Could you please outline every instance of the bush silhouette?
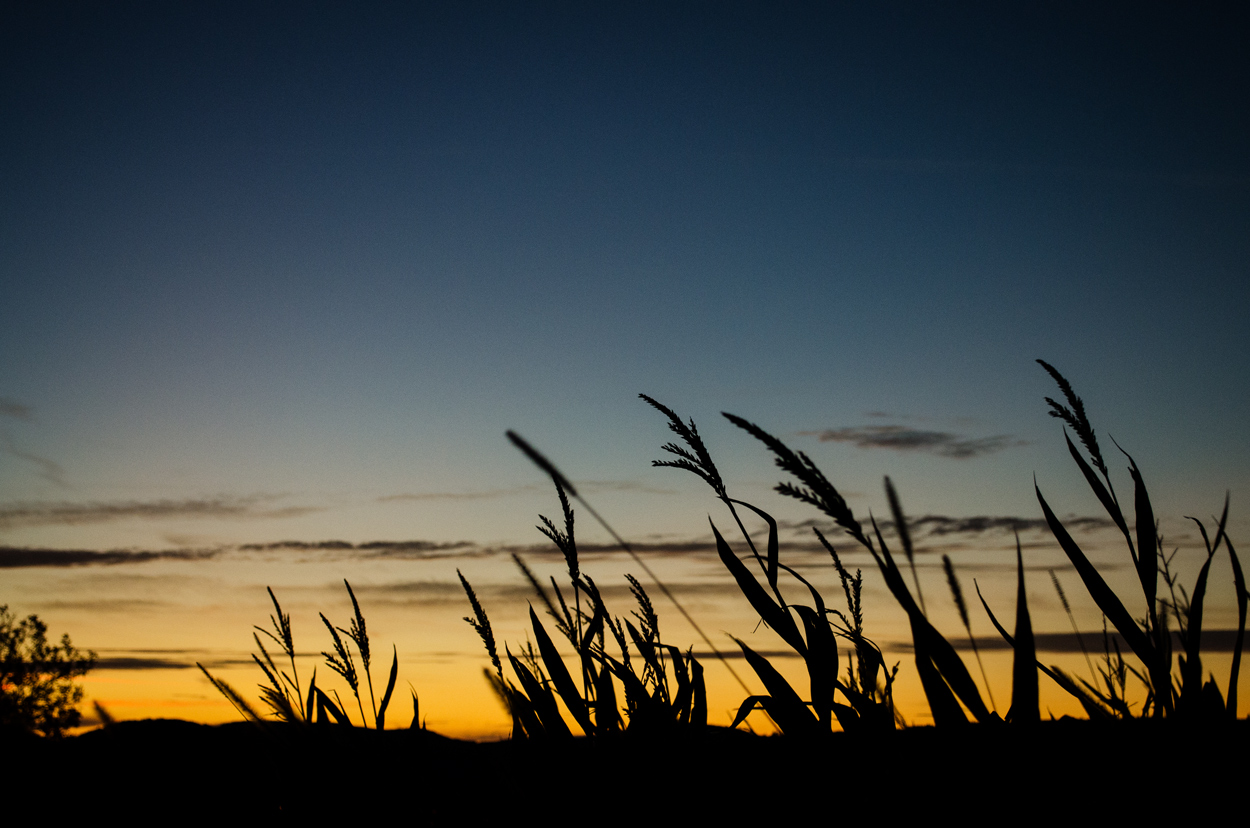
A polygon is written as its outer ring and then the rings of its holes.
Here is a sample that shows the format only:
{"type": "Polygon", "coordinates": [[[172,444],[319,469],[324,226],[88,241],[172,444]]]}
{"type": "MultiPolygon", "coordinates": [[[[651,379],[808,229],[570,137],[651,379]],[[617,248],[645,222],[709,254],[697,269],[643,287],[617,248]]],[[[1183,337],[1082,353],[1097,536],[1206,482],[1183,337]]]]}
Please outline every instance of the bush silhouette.
{"type": "Polygon", "coordinates": [[[59,644],[48,644],[46,623],[33,614],[19,621],[6,605],[0,605],[0,729],[34,732],[45,736],[58,737],[81,721],[77,705],[81,702],[83,693],[73,679],[83,676],[95,665],[95,652],[84,653],[73,647],[68,635],[63,635],[59,644]]]}

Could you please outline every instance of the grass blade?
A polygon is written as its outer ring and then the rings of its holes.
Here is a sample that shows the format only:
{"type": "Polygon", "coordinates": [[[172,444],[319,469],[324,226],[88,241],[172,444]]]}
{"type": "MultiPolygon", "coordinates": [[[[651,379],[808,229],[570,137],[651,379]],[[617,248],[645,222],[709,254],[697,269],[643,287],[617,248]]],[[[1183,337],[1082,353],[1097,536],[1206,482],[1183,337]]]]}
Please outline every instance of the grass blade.
{"type": "Polygon", "coordinates": [[[412,699],[413,715],[409,726],[409,730],[424,729],[424,726],[419,724],[420,720],[419,705],[419,700],[416,691],[410,686],[411,697],[412,699]]]}
{"type": "Polygon", "coordinates": [[[929,622],[911,595],[874,519],[873,526],[880,548],[880,554],[870,546],[869,550],[876,561],[895,599],[909,616],[917,666],[936,720],[941,716],[943,721],[966,722],[966,717],[953,696],[952,691],[979,722],[988,720],[992,717],[985,705],[973,680],[952,646],[929,622]]]}
{"type": "Polygon", "coordinates": [[[754,670],[769,693],[767,698],[763,700],[767,711],[784,733],[791,736],[814,736],[821,732],[819,723],[787,681],[766,659],[758,654],[742,641],[735,638],[735,642],[740,646],[747,661],[754,670]]]}
{"type": "Polygon", "coordinates": [[[1227,696],[1227,710],[1231,718],[1237,718],[1237,696],[1239,672],[1247,617],[1247,606],[1250,596],[1247,592],[1245,577],[1232,543],[1226,538],[1225,542],[1230,554],[1234,577],[1234,584],[1237,595],[1238,611],[1238,629],[1235,642],[1227,696]]]}
{"type": "Polygon", "coordinates": [[[250,705],[233,687],[223,680],[212,676],[209,672],[201,663],[197,662],[196,665],[204,674],[213,685],[236,709],[245,720],[260,723],[264,721],[250,705]]]}
{"type": "MultiPolygon", "coordinates": [[[[537,679],[524,664],[505,647],[505,652],[518,678],[521,682],[523,691],[531,706],[544,734],[571,738],[572,734],[559,712],[555,699],[549,688],[537,679]]],[[[537,735],[527,726],[526,731],[532,735],[537,735]]]]}
{"type": "Polygon", "coordinates": [[[700,728],[706,727],[708,710],[706,687],[704,677],[704,669],[697,659],[691,653],[689,657],[691,673],[691,680],[693,688],[693,697],[690,720],[691,725],[700,728]]]}
{"type": "Polygon", "coordinates": [[[1035,484],[1035,491],[1049,527],[1081,578],[1091,597],[1144,664],[1151,665],[1155,660],[1155,653],[1150,641],[1132,618],[1119,599],[1106,583],[1055,515],[1035,484]]]}
{"type": "Polygon", "coordinates": [[[769,529],[766,563],[766,576],[771,588],[776,592],[778,585],[779,544],[777,522],[771,515],[749,503],[743,501],[731,499],[730,502],[743,506],[754,512],[768,523],[769,529]]]}
{"type": "MultiPolygon", "coordinates": [[[[1073,679],[1056,667],[1049,667],[1037,661],[1037,668],[1057,683],[1062,688],[1076,698],[1082,705],[1091,719],[1114,718],[1114,716],[1078,685],[1073,679]]],[[[992,624],[1009,646],[1015,649],[1015,641],[1013,636],[1007,632],[998,620],[979,591],[979,587],[974,580],[974,584],[978,596],[992,624]]]]}
{"type": "Polygon", "coordinates": [[[1017,534],[1017,552],[1018,574],[1013,671],[1013,683],[1012,700],[1008,718],[1013,723],[1036,724],[1040,719],[1036,650],[1028,608],[1021,548],[1017,534]]]}
{"type": "Polygon", "coordinates": [[[712,525],[718,552],[722,562],[734,577],[740,589],[764,622],[787,642],[793,648],[802,655],[806,654],[806,646],[793,620],[782,607],[778,606],[764,590],[732,551],[713,523],[712,525]]]}
{"type": "Polygon", "coordinates": [[[562,658],[531,606],[529,611],[531,622],[544,665],[565,705],[586,734],[593,733],[593,726],[586,703],[578,691],[562,658]]]}
{"type": "Polygon", "coordinates": [[[1141,475],[1131,456],[1124,452],[1130,463],[1130,473],[1135,485],[1135,516],[1137,540],[1137,567],[1139,578],[1147,604],[1147,610],[1153,616],[1155,612],[1158,574],[1158,543],[1155,520],[1149,496],[1141,475]]]}
{"type": "Polygon", "coordinates": [[[327,712],[331,716],[337,724],[348,727],[352,726],[350,720],[347,716],[334,701],[329,698],[320,688],[316,688],[318,719],[325,722],[327,712]]]}
{"type": "Polygon", "coordinates": [[[377,730],[384,730],[385,716],[396,683],[398,663],[397,656],[397,650],[393,644],[393,660],[389,675],[387,686],[377,713],[375,725],[377,730]]]}
{"type": "Polygon", "coordinates": [[[1181,687],[1181,698],[1188,709],[1192,710],[1198,703],[1202,688],[1201,640],[1205,591],[1214,551],[1213,547],[1208,549],[1208,556],[1199,573],[1188,608],[1185,633],[1185,659],[1182,670],[1181,687]]]}

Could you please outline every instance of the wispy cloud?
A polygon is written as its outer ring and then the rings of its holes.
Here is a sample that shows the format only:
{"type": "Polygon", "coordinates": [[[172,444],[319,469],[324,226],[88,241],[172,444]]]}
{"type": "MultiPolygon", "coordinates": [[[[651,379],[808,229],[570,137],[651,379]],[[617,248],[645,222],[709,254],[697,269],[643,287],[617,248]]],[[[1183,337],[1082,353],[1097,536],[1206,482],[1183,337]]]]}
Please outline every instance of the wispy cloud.
{"type": "Polygon", "coordinates": [[[0,506],[0,528],[10,528],[22,526],[75,525],[107,522],[124,519],[150,519],[221,518],[289,518],[323,510],[323,507],[292,506],[278,507],[270,505],[276,496],[254,496],[242,498],[229,497],[175,500],[98,502],[80,503],[57,502],[47,503],[19,503],[0,506]]]}
{"type": "Polygon", "coordinates": [[[170,550],[154,551],[132,550],[111,550],[107,551],[46,549],[22,547],[0,547],[0,569],[35,567],[63,567],[128,564],[159,560],[198,560],[212,558],[219,554],[221,550],[170,550]]]}
{"type": "MultiPolygon", "coordinates": [[[[972,537],[998,533],[1008,535],[1014,532],[1050,532],[1045,519],[1010,516],[981,516],[955,517],[931,514],[916,518],[907,518],[908,527],[914,537],[954,535],[972,537]]],[[[1110,519],[1099,517],[1073,517],[1064,518],[1064,525],[1071,531],[1092,531],[1110,528],[1115,525],[1110,519]]],[[[827,534],[838,533],[842,531],[831,522],[818,519],[810,519],[799,522],[777,521],[782,529],[809,531],[814,526],[827,534]]],[[[883,531],[893,531],[894,521],[886,519],[877,522],[883,531]]]]}
{"type": "MultiPolygon", "coordinates": [[[[951,517],[934,515],[927,515],[920,518],[908,519],[909,528],[914,532],[938,536],[957,534],[968,535],[978,535],[997,532],[1004,533],[1034,531],[1048,531],[1048,526],[1044,518],[1031,518],[996,516],[951,517]]],[[[1104,529],[1115,525],[1110,519],[1097,517],[1072,517],[1064,519],[1064,525],[1071,531],[1104,529]]]]}
{"type": "Polygon", "coordinates": [[[1027,441],[1008,435],[973,438],[949,432],[916,429],[900,425],[882,425],[876,426],[848,427],[818,431],[799,432],[804,435],[815,436],[823,442],[844,442],[866,449],[885,448],[900,451],[924,452],[955,459],[966,459],[994,453],[1013,446],[1027,445],[1027,441]]]}
{"type": "Polygon", "coordinates": [[[471,500],[492,499],[528,493],[537,491],[539,487],[534,483],[509,488],[491,489],[463,492],[437,492],[403,493],[383,496],[378,498],[378,502],[458,500],[471,500]]]}
{"type": "Polygon", "coordinates": [[[4,416],[25,421],[29,421],[33,420],[31,408],[10,398],[4,397],[0,397],[0,416],[4,416]]]}
{"type": "MultiPolygon", "coordinates": [[[[481,500],[552,491],[550,482],[542,484],[532,483],[506,488],[490,489],[462,492],[436,492],[402,493],[379,497],[377,502],[459,500],[481,500]]],[[[650,494],[670,495],[675,493],[674,489],[661,488],[636,481],[578,481],[577,486],[580,491],[591,492],[636,492],[650,494]]]]}
{"type": "Polygon", "coordinates": [[[19,449],[8,434],[0,433],[0,445],[3,449],[4,453],[31,464],[37,468],[36,474],[62,488],[70,488],[66,481],[64,469],[58,464],[47,458],[19,449]]]}
{"type": "Polygon", "coordinates": [[[473,542],[464,541],[439,542],[418,540],[396,541],[373,541],[356,544],[340,540],[315,541],[311,542],[292,540],[261,544],[245,544],[238,547],[240,551],[250,552],[259,551],[276,551],[333,552],[348,553],[355,557],[389,557],[430,559],[448,557],[462,557],[490,553],[473,542]]]}
{"type": "Polygon", "coordinates": [[[132,670],[187,669],[195,666],[193,659],[183,660],[155,657],[127,656],[107,656],[98,658],[95,666],[97,670],[132,670]]]}

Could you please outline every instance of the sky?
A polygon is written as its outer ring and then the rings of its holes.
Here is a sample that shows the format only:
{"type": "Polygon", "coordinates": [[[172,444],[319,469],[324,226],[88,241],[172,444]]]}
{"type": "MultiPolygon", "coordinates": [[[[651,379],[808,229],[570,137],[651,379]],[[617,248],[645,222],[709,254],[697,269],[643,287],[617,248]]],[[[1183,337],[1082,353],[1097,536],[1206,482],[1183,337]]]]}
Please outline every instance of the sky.
{"type": "MultiPolygon", "coordinates": [[[[1058,391],[1036,358],[1055,365],[1084,399],[1098,436],[1114,437],[1143,470],[1166,539],[1192,557],[1199,539],[1186,514],[1211,522],[1228,492],[1234,542],[1250,527],[1250,351],[1244,329],[1250,298],[1250,18],[1244,10],[1177,4],[803,4],[301,3],[6,5],[0,61],[0,603],[41,616],[109,660],[87,692],[120,713],[220,720],[233,714],[191,664],[201,659],[249,688],[250,630],[270,613],[268,584],[315,641],[320,610],[347,618],[343,577],[354,583],[379,634],[393,638],[432,721],[450,732],[472,717],[456,700],[492,705],[455,570],[470,572],[522,641],[527,590],[504,550],[519,548],[556,576],[561,569],[534,523],[559,511],[549,481],[503,438],[513,428],[547,454],[624,537],[649,546],[651,558],[723,631],[744,636],[754,623],[710,550],[708,520],[729,521],[694,475],[650,466],[672,436],[640,392],[695,420],[733,492],[778,516],[799,556],[816,512],[771,490],[782,477],[764,447],[720,416],[724,410],[751,420],[817,461],[859,515],[886,513],[881,478],[892,478],[909,513],[951,530],[921,537],[923,566],[938,579],[937,550],[1000,579],[1012,601],[1012,521],[1022,521],[1036,571],[1067,565],[1039,521],[1034,478],[1061,516],[1100,517],[1043,399],[1058,391]]],[[[605,584],[634,565],[606,549],[596,557],[605,584]]],[[[1103,440],[1120,491],[1132,491],[1123,457],[1103,440]]],[[[609,540],[579,511],[583,544],[609,540]]],[[[1054,601],[1045,574],[1035,580],[1037,601],[1054,601]]],[[[896,617],[881,634],[907,639],[896,617]]]]}

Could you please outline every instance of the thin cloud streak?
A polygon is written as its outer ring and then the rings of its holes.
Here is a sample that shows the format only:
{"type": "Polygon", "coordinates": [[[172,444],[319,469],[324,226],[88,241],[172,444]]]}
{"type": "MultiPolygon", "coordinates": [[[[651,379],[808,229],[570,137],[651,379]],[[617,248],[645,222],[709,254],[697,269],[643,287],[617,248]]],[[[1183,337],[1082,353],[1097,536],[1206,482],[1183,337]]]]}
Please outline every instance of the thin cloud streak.
{"type": "MultiPolygon", "coordinates": [[[[206,560],[230,553],[288,553],[361,559],[391,558],[421,560],[452,558],[477,558],[518,554],[527,556],[560,558],[562,553],[549,543],[484,545],[473,541],[381,540],[356,543],[335,539],[316,541],[289,540],[207,548],[178,548],[162,550],[71,550],[0,546],[0,568],[55,567],[134,564],[157,560],[206,560]]],[[[1049,534],[1044,519],[1003,516],[948,517],[936,514],[908,520],[914,539],[958,540],[998,535],[1007,536],[1013,532],[1049,534]]],[[[630,545],[640,555],[717,557],[716,547],[710,535],[702,538],[634,542],[630,545]]],[[[837,527],[815,519],[798,522],[778,521],[779,528],[802,537],[782,541],[782,548],[791,552],[823,552],[823,547],[809,533],[814,526],[836,540],[843,532],[837,527]]],[[[1069,517],[1064,521],[1070,530],[1090,532],[1114,527],[1109,519],[1097,517],[1069,517]]],[[[581,543],[578,551],[585,556],[623,555],[623,550],[614,543],[581,543]]],[[[893,531],[892,521],[882,521],[882,531],[893,531]]]]}
{"type": "Polygon", "coordinates": [[[1009,435],[999,435],[981,438],[969,438],[952,433],[909,428],[901,425],[881,425],[799,432],[806,436],[816,436],[821,442],[845,442],[864,449],[885,448],[901,451],[924,452],[955,459],[966,459],[994,453],[1010,447],[1027,445],[1028,441],[1022,440],[1009,435]]]}
{"type": "Polygon", "coordinates": [[[65,478],[65,471],[60,465],[49,459],[17,448],[9,434],[3,434],[3,448],[6,453],[18,459],[34,465],[38,470],[35,474],[62,488],[71,488],[65,478]]]}
{"type": "Polygon", "coordinates": [[[4,397],[0,397],[0,416],[5,416],[29,422],[33,420],[32,411],[30,407],[20,403],[10,398],[4,397]]]}
{"type": "MultiPolygon", "coordinates": [[[[914,536],[942,536],[955,535],[975,537],[995,533],[1009,534],[1013,532],[1049,532],[1048,523],[1042,518],[1030,518],[1007,516],[982,516],[954,517],[938,515],[926,515],[920,518],[908,518],[908,528],[914,536]]],[[[1083,517],[1070,516],[1064,519],[1064,524],[1069,530],[1092,531],[1110,528],[1115,525],[1110,519],[1095,516],[1083,517]]],[[[835,525],[816,519],[811,519],[799,522],[778,521],[779,527],[792,530],[808,530],[814,527],[819,528],[827,534],[836,534],[843,531],[835,525]]],[[[895,526],[893,520],[883,520],[878,522],[883,531],[892,531],[895,526]]]]}
{"type": "Polygon", "coordinates": [[[0,569],[42,567],[59,568],[63,567],[113,565],[140,563],[158,560],[205,560],[218,556],[222,550],[168,550],[158,551],[124,550],[95,551],[89,550],[65,550],[16,547],[0,547],[0,569]]]}
{"type": "MultiPolygon", "coordinates": [[[[452,500],[475,500],[490,499],[550,491],[550,484],[525,484],[515,487],[464,492],[442,492],[402,493],[379,497],[377,501],[382,503],[403,501],[452,500]]],[[[674,494],[676,490],[657,487],[634,481],[586,481],[577,483],[579,489],[588,492],[636,492],[649,494],[670,495],[674,494]]]]}
{"type": "Polygon", "coordinates": [[[77,503],[19,503],[0,507],[0,529],[35,526],[74,525],[101,523],[125,519],[242,518],[261,518],[266,519],[296,517],[315,512],[324,511],[324,507],[296,506],[264,509],[261,504],[274,500],[274,496],[257,496],[248,498],[218,498],[175,500],[77,503]]]}

